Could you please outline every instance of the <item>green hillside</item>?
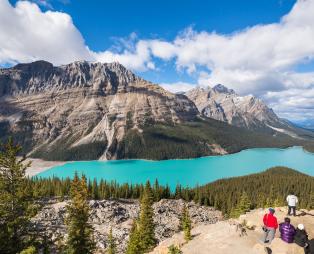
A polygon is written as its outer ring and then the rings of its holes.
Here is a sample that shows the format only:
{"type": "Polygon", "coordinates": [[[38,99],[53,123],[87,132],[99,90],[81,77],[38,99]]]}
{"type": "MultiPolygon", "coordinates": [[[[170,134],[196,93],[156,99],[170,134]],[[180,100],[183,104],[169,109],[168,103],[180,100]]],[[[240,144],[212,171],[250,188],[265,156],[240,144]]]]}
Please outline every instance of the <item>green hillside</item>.
{"type": "MultiPolygon", "coordinates": [[[[299,197],[299,202],[298,207],[303,208],[314,209],[314,177],[306,175],[294,170],[284,167],[274,167],[260,173],[220,180],[201,186],[190,188],[177,185],[175,191],[171,192],[169,186],[160,186],[157,181],[152,185],[155,199],[155,201],[165,198],[192,200],[201,205],[213,206],[217,209],[222,211],[226,216],[230,216],[233,210],[237,208],[245,195],[246,205],[252,209],[263,207],[282,206],[286,205],[285,200],[286,196],[292,191],[299,197]]],[[[117,199],[121,198],[128,199],[136,199],[141,197],[144,186],[141,184],[132,185],[126,184],[119,184],[115,182],[108,182],[101,180],[100,182],[94,181],[89,181],[89,190],[90,198],[95,199],[107,199],[112,198],[117,199]]],[[[34,178],[29,181],[29,191],[36,197],[64,197],[69,195],[70,179],[51,178],[43,179],[34,178]]]]}
{"type": "Polygon", "coordinates": [[[304,174],[286,167],[274,167],[261,173],[253,174],[245,176],[219,180],[197,188],[193,189],[193,198],[202,204],[206,203],[214,206],[226,214],[229,214],[239,203],[244,192],[247,195],[251,209],[262,207],[273,207],[286,205],[285,198],[290,192],[294,192],[299,198],[299,202],[298,206],[301,208],[314,208],[314,177],[304,174]]]}
{"type": "MultiPolygon", "coordinates": [[[[269,131],[261,132],[236,127],[223,122],[210,119],[196,119],[191,122],[187,122],[175,125],[150,123],[140,127],[142,131],[132,129],[128,129],[122,141],[118,142],[114,139],[109,150],[110,153],[118,159],[137,158],[159,160],[181,158],[191,158],[216,154],[213,150],[212,145],[217,145],[228,153],[234,153],[249,148],[270,147],[283,148],[296,145],[304,146],[309,151],[314,151],[314,142],[310,139],[306,140],[302,139],[295,139],[289,136],[269,131]]],[[[36,146],[36,150],[29,155],[34,158],[41,158],[47,160],[57,160],[61,161],[76,160],[96,160],[103,154],[106,149],[107,142],[96,142],[73,147],[72,145],[81,138],[70,133],[66,138],[56,140],[53,145],[43,144],[38,146],[32,138],[32,133],[28,132],[10,133],[5,126],[0,126],[0,140],[5,141],[9,135],[13,136],[15,141],[22,145],[23,149],[23,153],[28,153],[36,146]]]]}
{"type": "Polygon", "coordinates": [[[158,160],[176,158],[190,158],[214,154],[209,145],[216,144],[220,145],[223,149],[229,153],[234,153],[248,148],[269,147],[277,147],[282,148],[295,145],[303,145],[306,141],[294,139],[284,134],[278,134],[274,137],[272,133],[266,133],[258,132],[232,126],[223,122],[210,119],[204,120],[197,120],[193,122],[189,122],[179,125],[158,125],[144,126],[142,134],[136,130],[129,130],[121,143],[118,144],[117,153],[119,159],[126,158],[141,158],[158,160]]]}

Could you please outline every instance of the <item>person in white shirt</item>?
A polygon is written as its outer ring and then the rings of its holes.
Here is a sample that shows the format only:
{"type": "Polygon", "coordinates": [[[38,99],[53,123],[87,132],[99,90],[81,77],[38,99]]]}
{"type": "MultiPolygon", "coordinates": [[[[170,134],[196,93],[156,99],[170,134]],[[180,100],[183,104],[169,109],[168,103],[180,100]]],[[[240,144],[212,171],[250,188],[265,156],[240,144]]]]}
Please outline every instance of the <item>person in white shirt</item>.
{"type": "Polygon", "coordinates": [[[298,200],[297,196],[295,196],[292,192],[291,194],[287,196],[286,200],[288,204],[288,215],[291,215],[291,212],[293,212],[293,216],[296,216],[296,206],[298,202],[298,200]]]}

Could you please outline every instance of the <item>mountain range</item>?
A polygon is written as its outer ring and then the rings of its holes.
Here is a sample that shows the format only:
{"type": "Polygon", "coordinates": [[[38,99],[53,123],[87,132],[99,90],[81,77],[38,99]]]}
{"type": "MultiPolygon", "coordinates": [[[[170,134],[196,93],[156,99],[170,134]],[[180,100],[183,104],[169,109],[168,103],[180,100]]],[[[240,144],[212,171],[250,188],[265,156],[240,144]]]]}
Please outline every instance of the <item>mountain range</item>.
{"type": "Polygon", "coordinates": [[[293,121],[293,125],[294,124],[300,127],[305,129],[314,130],[314,119],[304,119],[302,120],[297,120],[293,121]]]}
{"type": "Polygon", "coordinates": [[[241,127],[257,131],[261,131],[271,133],[274,131],[284,133],[296,138],[302,138],[302,136],[313,135],[309,132],[303,130],[285,119],[282,119],[277,116],[272,109],[267,106],[262,100],[252,95],[242,96],[238,95],[235,91],[219,84],[212,88],[210,87],[197,87],[187,92],[186,96],[195,103],[199,111],[203,116],[225,122],[235,126],[241,127]]]}
{"type": "Polygon", "coordinates": [[[205,88],[198,87],[184,94],[174,94],[157,85],[138,77],[119,63],[92,63],[81,61],[57,67],[46,61],[37,61],[32,63],[20,64],[10,68],[0,69],[0,139],[4,140],[9,136],[13,136],[23,147],[29,156],[52,160],[112,159],[135,158],[160,159],[194,157],[215,154],[231,153],[250,147],[279,147],[300,144],[314,136],[312,132],[297,127],[279,117],[259,99],[253,96],[239,96],[233,91],[221,85],[205,88]]]}

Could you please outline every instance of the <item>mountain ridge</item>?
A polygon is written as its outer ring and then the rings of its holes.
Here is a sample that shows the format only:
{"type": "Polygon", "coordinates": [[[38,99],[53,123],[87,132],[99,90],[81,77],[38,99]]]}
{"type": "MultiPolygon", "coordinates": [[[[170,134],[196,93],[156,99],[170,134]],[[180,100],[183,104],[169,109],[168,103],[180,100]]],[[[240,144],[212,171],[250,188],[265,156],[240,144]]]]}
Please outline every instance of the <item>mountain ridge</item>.
{"type": "MultiPolygon", "coordinates": [[[[120,141],[124,135],[124,126],[129,125],[129,128],[139,129],[146,121],[174,123],[193,119],[198,113],[196,106],[183,95],[174,95],[160,87],[140,78],[118,63],[103,64],[99,63],[76,62],[56,68],[50,63],[43,61],[39,61],[29,64],[19,64],[12,68],[0,70],[0,102],[1,106],[0,117],[9,127],[13,132],[25,132],[31,134],[26,143],[31,143],[34,138],[36,143],[47,144],[46,150],[57,143],[59,139],[68,142],[71,147],[93,143],[101,142],[103,146],[109,147],[120,141]],[[19,126],[24,123],[28,122],[27,126],[19,126]]],[[[102,155],[103,159],[111,156],[107,150],[102,155]]],[[[33,147],[33,143],[25,145],[33,147]]]]}
{"type": "Polygon", "coordinates": [[[243,96],[239,95],[233,90],[226,87],[223,85],[219,84],[211,88],[210,86],[204,87],[197,87],[186,92],[185,94],[189,99],[195,103],[201,115],[221,121],[222,121],[235,126],[245,128],[256,131],[275,134],[278,133],[283,133],[297,139],[301,139],[314,138],[314,133],[310,131],[299,127],[287,120],[277,116],[274,111],[270,108],[260,99],[252,95],[247,95],[243,96]]]}
{"type": "Polygon", "coordinates": [[[226,87],[220,84],[212,87],[198,87],[191,90],[186,93],[187,97],[193,101],[203,115],[207,117],[226,122],[230,124],[251,129],[254,129],[266,123],[279,125],[280,120],[274,112],[261,100],[252,95],[240,96],[233,90],[226,87]]]}
{"type": "MultiPolygon", "coordinates": [[[[198,109],[194,102],[185,95],[171,93],[159,86],[137,76],[119,63],[95,63],[80,61],[57,67],[46,61],[38,61],[27,64],[19,64],[11,68],[0,69],[0,139],[4,139],[10,135],[17,139],[23,146],[26,153],[32,157],[54,160],[72,160],[140,158],[152,158],[159,159],[193,157],[208,155],[234,152],[248,147],[273,146],[288,146],[300,143],[277,130],[268,129],[264,134],[255,133],[250,130],[241,129],[206,117],[198,109]],[[245,142],[238,139],[243,136],[247,136],[252,139],[245,142]],[[154,148],[157,154],[153,152],[154,148]]],[[[215,94],[234,96],[235,92],[219,84],[212,90],[215,94]]]]}

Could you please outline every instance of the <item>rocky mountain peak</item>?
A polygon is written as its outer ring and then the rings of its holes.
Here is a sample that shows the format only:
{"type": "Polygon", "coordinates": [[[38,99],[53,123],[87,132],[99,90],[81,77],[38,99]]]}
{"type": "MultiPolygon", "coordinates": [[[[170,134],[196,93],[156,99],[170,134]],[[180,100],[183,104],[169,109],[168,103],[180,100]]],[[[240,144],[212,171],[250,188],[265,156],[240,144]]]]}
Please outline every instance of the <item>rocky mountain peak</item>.
{"type": "Polygon", "coordinates": [[[235,94],[235,91],[232,89],[230,89],[225,86],[221,84],[218,84],[214,86],[213,89],[215,92],[220,93],[231,94],[235,94]]]}
{"type": "Polygon", "coordinates": [[[114,75],[123,79],[130,81],[140,80],[140,78],[138,77],[133,73],[118,62],[106,63],[95,62],[81,61],[75,61],[75,62],[65,65],[61,66],[61,68],[67,71],[73,71],[85,73],[88,72],[92,74],[92,73],[96,73],[97,75],[104,74],[105,76],[114,75]]]}
{"type": "Polygon", "coordinates": [[[66,65],[58,66],[54,66],[50,63],[45,61],[37,61],[31,63],[23,64],[19,64],[11,68],[4,69],[0,69],[0,96],[4,95],[33,94],[44,92],[53,92],[75,88],[83,88],[90,89],[90,91],[97,91],[113,93],[125,89],[130,84],[134,84],[144,81],[122,65],[116,62],[112,63],[105,63],[81,61],[77,61],[66,65]]]}
{"type": "Polygon", "coordinates": [[[212,90],[213,89],[209,86],[198,86],[186,92],[186,94],[206,94],[211,92],[212,90]]]}
{"type": "Polygon", "coordinates": [[[230,124],[251,129],[270,128],[267,126],[281,126],[282,124],[280,120],[276,115],[263,101],[252,95],[240,96],[232,89],[230,89],[221,84],[218,84],[212,88],[196,88],[189,91],[186,94],[195,104],[203,116],[226,122],[230,124]]]}
{"type": "Polygon", "coordinates": [[[193,119],[198,115],[197,107],[186,96],[173,94],[137,76],[118,62],[110,63],[103,63],[80,61],[60,66],[54,66],[50,63],[43,61],[38,61],[30,64],[20,64],[12,68],[0,69],[0,138],[7,133],[19,133],[30,138],[21,142],[35,156],[41,157],[43,154],[54,153],[62,147],[63,151],[67,151],[72,156],[76,156],[79,150],[84,156],[86,147],[91,147],[98,152],[93,152],[94,156],[88,159],[109,159],[116,158],[118,149],[128,131],[140,132],[144,126],[150,123],[161,123],[174,124],[193,119]],[[5,131],[1,131],[1,126],[5,126],[5,131]]]}
{"type": "Polygon", "coordinates": [[[69,72],[70,74],[83,75],[90,77],[94,77],[97,78],[117,80],[119,82],[128,83],[143,80],[137,76],[129,70],[127,69],[121,64],[117,62],[107,63],[94,62],[82,61],[77,61],[75,62],[61,66],[61,67],[65,72],[69,72]]]}
{"type": "Polygon", "coordinates": [[[34,73],[38,73],[53,69],[53,64],[52,64],[49,62],[43,60],[39,60],[31,63],[20,63],[16,65],[11,69],[16,70],[17,70],[25,72],[34,73]]]}

